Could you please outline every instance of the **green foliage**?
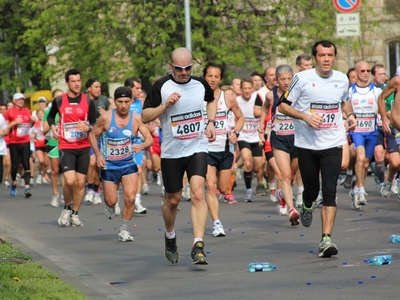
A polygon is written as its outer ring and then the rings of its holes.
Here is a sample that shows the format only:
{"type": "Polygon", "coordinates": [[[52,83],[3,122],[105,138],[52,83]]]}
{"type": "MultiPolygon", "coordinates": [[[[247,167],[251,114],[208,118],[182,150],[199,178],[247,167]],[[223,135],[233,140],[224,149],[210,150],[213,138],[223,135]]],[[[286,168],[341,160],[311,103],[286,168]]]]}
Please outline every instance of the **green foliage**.
{"type": "MultiPolygon", "coordinates": [[[[145,88],[158,75],[165,75],[172,50],[177,47],[185,46],[185,30],[184,1],[152,0],[140,0],[123,1],[89,0],[82,1],[68,0],[21,0],[12,2],[0,0],[0,7],[4,13],[0,18],[0,28],[7,38],[0,48],[5,55],[0,58],[0,69],[4,71],[0,76],[2,87],[18,86],[30,79],[40,88],[44,88],[49,78],[60,78],[68,68],[74,67],[82,71],[84,80],[89,77],[97,77],[102,82],[121,82],[126,78],[133,75],[143,77],[145,88]],[[46,54],[46,46],[57,46],[60,50],[51,57],[46,54]],[[23,72],[17,76],[10,71],[15,64],[17,58],[23,72]]],[[[345,47],[345,38],[335,38],[335,10],[331,1],[321,0],[192,0],[190,2],[193,58],[201,66],[195,70],[196,74],[206,62],[213,61],[224,64],[232,70],[260,70],[263,64],[275,58],[288,58],[297,52],[310,52],[310,47],[318,39],[332,39],[337,45],[345,47]]]]}

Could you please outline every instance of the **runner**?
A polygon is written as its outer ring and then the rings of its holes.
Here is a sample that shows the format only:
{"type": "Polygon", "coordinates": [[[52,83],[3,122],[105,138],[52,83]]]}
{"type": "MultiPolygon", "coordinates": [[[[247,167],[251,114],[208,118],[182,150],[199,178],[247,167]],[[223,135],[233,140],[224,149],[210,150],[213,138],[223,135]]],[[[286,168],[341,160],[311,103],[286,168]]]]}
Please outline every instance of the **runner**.
{"type": "Polygon", "coordinates": [[[299,165],[304,183],[303,206],[299,216],[303,226],[308,227],[312,224],[313,201],[317,198],[320,188],[319,177],[321,173],[322,182],[323,204],[321,211],[322,237],[319,246],[319,257],[329,257],[338,253],[338,247],[330,240],[336,215],[336,186],[342,162],[342,146],[346,141],[344,126],[340,106],[348,117],[349,129],[355,128],[356,120],[350,103],[348,99],[348,81],[346,75],[332,69],[337,53],[336,45],[329,41],[323,40],[315,43],[312,49],[312,54],[315,61],[316,68],[297,73],[294,78],[288,92],[284,94],[279,105],[279,110],[294,119],[295,131],[295,144],[298,148],[299,165]]]}
{"type": "Polygon", "coordinates": [[[7,110],[4,117],[7,123],[7,127],[10,131],[9,136],[9,146],[11,158],[11,178],[12,182],[10,190],[10,195],[15,196],[17,192],[17,179],[16,181],[18,167],[21,162],[24,170],[24,184],[25,182],[24,195],[26,199],[32,196],[30,189],[30,183],[31,173],[29,161],[30,155],[30,138],[29,131],[35,119],[31,114],[30,110],[24,107],[25,97],[22,93],[17,93],[13,95],[14,107],[7,110]]]}
{"type": "Polygon", "coordinates": [[[212,90],[207,82],[203,79],[191,76],[193,61],[191,52],[185,48],[178,48],[173,51],[169,65],[173,74],[162,77],[154,83],[147,97],[143,108],[142,117],[143,122],[147,123],[160,117],[163,135],[161,147],[161,168],[166,194],[162,209],[166,229],[165,238],[165,257],[171,263],[178,263],[180,258],[179,252],[176,244],[175,221],[179,203],[181,199],[183,174],[186,170],[190,185],[192,206],[191,211],[194,239],[191,254],[191,259],[194,264],[208,264],[205,253],[203,240],[207,218],[207,205],[204,199],[204,187],[207,168],[207,163],[208,142],[215,141],[215,130],[214,126],[217,107],[212,90]],[[206,126],[204,123],[204,118],[202,113],[204,101],[208,102],[207,108],[208,122],[206,126]]]}
{"type": "Polygon", "coordinates": [[[123,86],[117,88],[114,93],[115,104],[116,108],[101,114],[89,135],[90,142],[93,150],[96,156],[97,166],[100,170],[101,178],[103,183],[104,199],[106,204],[105,211],[106,216],[110,219],[119,214],[118,197],[119,184],[122,184],[124,196],[124,205],[122,213],[122,223],[118,235],[120,241],[127,242],[134,240],[129,231],[129,225],[133,217],[136,191],[138,178],[137,167],[134,154],[151,146],[153,142],[151,135],[147,128],[141,121],[140,115],[130,111],[132,92],[129,87],[123,86]],[[144,143],[138,144],[132,144],[133,139],[138,135],[138,130],[145,139],[144,143]],[[99,150],[98,141],[101,137],[101,147],[99,150]]]}
{"type": "MultiPolygon", "coordinates": [[[[239,132],[243,126],[244,120],[243,115],[236,101],[236,94],[231,89],[223,91],[219,88],[225,71],[221,65],[213,63],[207,63],[203,71],[203,76],[214,92],[214,97],[217,104],[217,113],[215,118],[216,130],[216,141],[208,143],[208,154],[207,159],[208,163],[206,181],[206,199],[209,212],[213,222],[213,230],[212,235],[215,237],[226,236],[222,223],[219,218],[219,203],[216,194],[217,185],[221,194],[226,194],[229,187],[230,180],[232,173],[231,169],[233,162],[233,158],[234,146],[236,145],[239,132]],[[230,129],[228,119],[230,110],[233,114],[236,121],[233,130],[230,129]]],[[[204,105],[204,115],[207,116],[206,105],[204,105]]]]}
{"type": "Polygon", "coordinates": [[[88,170],[90,145],[88,135],[96,119],[94,103],[86,95],[81,93],[81,75],[79,71],[75,69],[70,69],[65,74],[65,79],[68,91],[60,96],[53,100],[47,119],[49,125],[55,138],[59,140],[60,162],[61,171],[63,175],[63,192],[65,203],[64,208],[58,221],[60,226],[67,226],[71,225],[75,227],[84,226],[80,220],[78,214],[85,192],[86,175],[88,170]],[[56,127],[55,119],[57,114],[59,114],[60,121],[58,126],[56,127]]]}

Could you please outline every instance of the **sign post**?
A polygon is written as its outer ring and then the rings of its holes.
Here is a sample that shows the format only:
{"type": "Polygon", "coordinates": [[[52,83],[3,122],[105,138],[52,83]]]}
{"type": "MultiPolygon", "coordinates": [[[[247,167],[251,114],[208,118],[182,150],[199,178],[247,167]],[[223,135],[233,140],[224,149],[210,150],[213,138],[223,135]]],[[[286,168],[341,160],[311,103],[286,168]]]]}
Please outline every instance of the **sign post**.
{"type": "Polygon", "coordinates": [[[351,62],[350,39],[351,36],[360,36],[360,18],[359,13],[353,13],[359,6],[362,0],[333,0],[333,4],[340,13],[336,13],[336,30],[337,36],[343,37],[347,37],[347,46],[348,64],[348,68],[351,68],[351,62]]]}

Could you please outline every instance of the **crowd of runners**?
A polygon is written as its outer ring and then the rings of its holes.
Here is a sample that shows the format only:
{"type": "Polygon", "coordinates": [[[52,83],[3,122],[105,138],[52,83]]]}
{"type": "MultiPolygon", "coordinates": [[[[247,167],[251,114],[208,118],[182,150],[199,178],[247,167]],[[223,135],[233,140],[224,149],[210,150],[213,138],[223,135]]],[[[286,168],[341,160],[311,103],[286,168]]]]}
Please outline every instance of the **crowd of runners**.
{"type": "Polygon", "coordinates": [[[384,65],[359,61],[345,74],[333,69],[337,52],[336,46],[330,41],[323,40],[315,43],[310,54],[299,55],[296,60],[297,73],[288,65],[268,66],[262,74],[254,72],[243,78],[233,78],[230,85],[223,85],[225,70],[223,66],[212,62],[205,64],[201,78],[192,75],[193,61],[191,52],[185,48],[177,48],[171,54],[169,74],[158,79],[146,95],[139,77],[128,77],[123,85],[116,89],[111,99],[101,95],[101,83],[95,78],[86,79],[83,93],[81,73],[72,68],[65,73],[67,91],[53,90],[53,99],[38,98],[38,109],[32,112],[24,106],[26,97],[21,93],[14,94],[12,101],[0,106],[0,150],[3,182],[14,198],[20,184],[25,198],[32,197],[31,185],[51,185],[50,205],[62,208],[58,221],[60,226],[84,226],[78,214],[83,201],[104,205],[107,219],[120,215],[123,220],[117,237],[123,242],[134,241],[130,229],[134,214],[147,214],[141,195],[149,194],[149,180],[158,185],[162,196],[162,213],[165,225],[165,258],[172,263],[178,263],[180,258],[175,230],[175,223],[180,201],[191,201],[191,219],[193,226],[192,260],[194,264],[208,264],[204,248],[204,236],[208,213],[213,221],[213,237],[226,236],[219,214],[219,203],[253,202],[254,195],[263,196],[275,203],[279,215],[286,216],[292,226],[312,226],[313,207],[321,205],[322,235],[319,246],[319,257],[329,257],[339,252],[331,237],[336,214],[337,186],[342,185],[349,190],[349,205],[356,210],[367,204],[367,192],[374,188],[364,186],[366,174],[372,170],[382,196],[389,197],[393,192],[399,195],[400,145],[398,94],[400,75],[389,80],[384,65]],[[234,187],[242,177],[246,188],[245,198],[241,199],[234,196],[234,187]]]}

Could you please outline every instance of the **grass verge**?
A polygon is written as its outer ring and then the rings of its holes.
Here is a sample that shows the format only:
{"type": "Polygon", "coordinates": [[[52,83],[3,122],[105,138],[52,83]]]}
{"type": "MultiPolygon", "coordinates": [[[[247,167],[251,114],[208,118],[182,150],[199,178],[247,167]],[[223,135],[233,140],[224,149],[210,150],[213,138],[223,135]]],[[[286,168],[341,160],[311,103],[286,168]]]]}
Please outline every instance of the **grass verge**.
{"type": "Polygon", "coordinates": [[[22,253],[19,249],[13,248],[11,244],[0,239],[0,299],[27,300],[25,299],[35,300],[48,299],[61,300],[68,299],[85,300],[89,299],[85,295],[78,291],[72,286],[67,284],[60,280],[57,276],[41,266],[41,265],[32,261],[31,257],[22,253]]]}

